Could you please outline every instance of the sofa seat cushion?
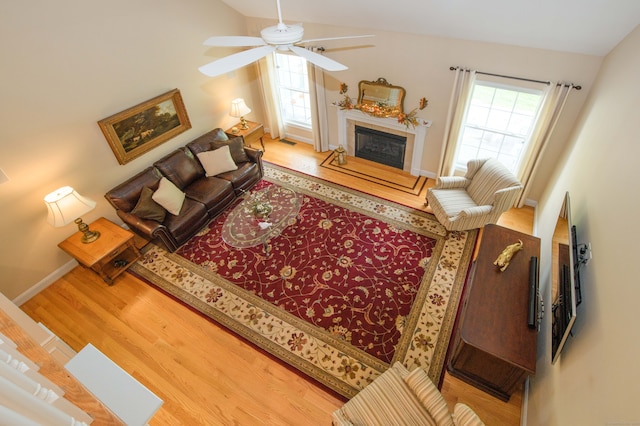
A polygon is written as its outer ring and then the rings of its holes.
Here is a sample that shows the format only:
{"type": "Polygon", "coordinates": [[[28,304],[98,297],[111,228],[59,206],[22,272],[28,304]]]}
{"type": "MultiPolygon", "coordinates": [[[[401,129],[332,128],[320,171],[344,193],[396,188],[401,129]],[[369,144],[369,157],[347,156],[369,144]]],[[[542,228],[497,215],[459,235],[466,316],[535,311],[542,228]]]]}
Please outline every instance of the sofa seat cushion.
{"type": "Polygon", "coordinates": [[[340,409],[341,415],[355,425],[381,426],[402,425],[436,425],[434,421],[415,395],[402,379],[407,373],[394,365],[378,377],[370,384],[363,389],[340,409]]]}
{"type": "Polygon", "coordinates": [[[205,207],[202,203],[189,198],[185,198],[180,214],[176,216],[170,214],[166,216],[164,224],[179,245],[183,244],[203,227],[210,220],[205,207]]]}
{"type": "Polygon", "coordinates": [[[210,216],[215,217],[228,205],[236,198],[232,184],[227,180],[215,177],[209,177],[200,179],[189,186],[185,190],[188,197],[204,204],[210,216]]]}
{"type": "Polygon", "coordinates": [[[217,175],[217,177],[230,181],[237,195],[240,195],[243,191],[247,190],[256,182],[261,178],[260,169],[258,163],[248,162],[238,164],[238,169],[236,170],[227,172],[217,175]]]}
{"type": "Polygon", "coordinates": [[[448,189],[444,190],[434,189],[430,189],[434,196],[429,198],[429,203],[434,212],[438,211],[444,213],[445,216],[450,218],[458,215],[462,210],[477,206],[475,202],[468,194],[465,189],[448,189]]]}

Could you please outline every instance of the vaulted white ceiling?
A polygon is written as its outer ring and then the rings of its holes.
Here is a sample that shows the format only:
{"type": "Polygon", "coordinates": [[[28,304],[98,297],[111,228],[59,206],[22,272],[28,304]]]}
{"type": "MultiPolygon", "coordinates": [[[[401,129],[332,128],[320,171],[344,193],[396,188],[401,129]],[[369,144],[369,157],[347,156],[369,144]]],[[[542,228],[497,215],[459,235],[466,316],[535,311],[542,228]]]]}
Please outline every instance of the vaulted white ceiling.
{"type": "MultiPolygon", "coordinates": [[[[640,23],[640,0],[390,0],[281,0],[282,15],[284,23],[313,23],[349,27],[359,29],[373,29],[506,44],[594,55],[605,55],[620,41],[640,23]]],[[[221,0],[245,16],[277,20],[276,0],[221,0]]]]}

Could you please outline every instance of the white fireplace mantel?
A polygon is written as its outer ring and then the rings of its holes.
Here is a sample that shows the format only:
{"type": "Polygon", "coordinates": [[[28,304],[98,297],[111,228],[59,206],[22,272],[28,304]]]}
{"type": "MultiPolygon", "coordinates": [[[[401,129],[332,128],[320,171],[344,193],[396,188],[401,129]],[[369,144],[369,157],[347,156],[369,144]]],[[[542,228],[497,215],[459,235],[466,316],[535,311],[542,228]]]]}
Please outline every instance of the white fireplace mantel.
{"type": "Polygon", "coordinates": [[[382,118],[373,116],[356,109],[337,109],[338,121],[338,143],[344,147],[348,145],[348,121],[350,120],[382,127],[404,133],[413,134],[415,139],[411,161],[410,173],[415,176],[420,176],[422,156],[428,128],[431,126],[432,122],[418,118],[419,124],[414,127],[405,125],[398,122],[396,118],[382,118]]]}

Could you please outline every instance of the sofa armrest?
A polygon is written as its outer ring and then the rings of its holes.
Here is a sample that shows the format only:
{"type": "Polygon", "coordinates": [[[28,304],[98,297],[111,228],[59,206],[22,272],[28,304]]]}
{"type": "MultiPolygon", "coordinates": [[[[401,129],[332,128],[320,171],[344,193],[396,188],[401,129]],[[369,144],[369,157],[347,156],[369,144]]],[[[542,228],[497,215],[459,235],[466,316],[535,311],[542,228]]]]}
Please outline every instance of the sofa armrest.
{"type": "Polygon", "coordinates": [[[125,212],[121,210],[116,210],[117,214],[129,228],[147,238],[151,240],[157,237],[159,232],[162,230],[166,233],[166,227],[161,223],[151,220],[145,220],[133,214],[125,212]]]}
{"type": "Polygon", "coordinates": [[[258,163],[262,162],[263,151],[258,149],[247,147],[245,146],[244,150],[247,155],[251,161],[258,163]]]}
{"type": "Polygon", "coordinates": [[[461,176],[442,176],[436,179],[436,184],[433,189],[444,189],[463,188],[467,187],[470,181],[466,178],[461,176]]]}
{"type": "Polygon", "coordinates": [[[454,408],[453,419],[456,426],[484,426],[484,424],[474,411],[469,407],[465,404],[461,403],[457,403],[454,408]]]}

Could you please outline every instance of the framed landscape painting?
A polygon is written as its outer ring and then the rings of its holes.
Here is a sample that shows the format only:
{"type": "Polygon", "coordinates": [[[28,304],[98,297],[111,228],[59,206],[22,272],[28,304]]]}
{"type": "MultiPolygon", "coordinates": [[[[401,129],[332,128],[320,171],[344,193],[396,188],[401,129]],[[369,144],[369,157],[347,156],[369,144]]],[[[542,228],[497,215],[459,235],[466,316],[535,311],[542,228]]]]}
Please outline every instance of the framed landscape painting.
{"type": "Polygon", "coordinates": [[[125,164],[185,131],[192,128],[178,88],[168,92],[109,117],[99,121],[99,125],[117,159],[120,164],[125,164]]]}

